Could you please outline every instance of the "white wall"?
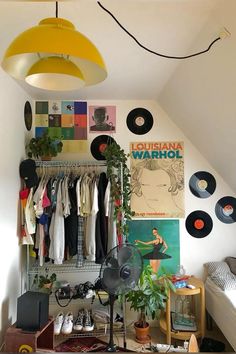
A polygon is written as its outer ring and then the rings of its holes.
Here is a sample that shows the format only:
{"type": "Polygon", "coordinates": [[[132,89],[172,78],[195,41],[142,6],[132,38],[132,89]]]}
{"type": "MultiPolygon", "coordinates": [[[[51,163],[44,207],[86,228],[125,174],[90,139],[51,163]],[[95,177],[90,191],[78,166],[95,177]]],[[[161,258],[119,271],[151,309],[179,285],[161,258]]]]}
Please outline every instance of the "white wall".
{"type": "Polygon", "coordinates": [[[203,55],[187,60],[182,61],[158,97],[158,101],[174,121],[184,128],[185,133],[188,137],[198,148],[201,152],[211,163],[214,168],[224,176],[224,180],[231,186],[236,193],[235,156],[236,111],[235,98],[236,76],[235,64],[236,56],[235,44],[236,24],[235,20],[236,4],[234,0],[221,1],[215,9],[188,52],[192,53],[196,52],[203,47],[207,47],[206,43],[208,38],[216,38],[224,26],[231,34],[231,36],[215,44],[211,51],[203,55]]]}
{"type": "MultiPolygon", "coordinates": [[[[137,141],[184,141],[185,149],[184,153],[185,167],[185,204],[186,216],[193,211],[200,209],[209,213],[213,220],[213,231],[206,237],[201,239],[197,239],[189,235],[185,227],[185,219],[180,219],[180,259],[188,274],[194,274],[200,276],[203,274],[203,263],[212,260],[221,260],[226,256],[231,255],[235,255],[236,243],[235,233],[236,229],[235,224],[225,224],[219,221],[215,214],[215,204],[221,197],[229,195],[233,196],[233,192],[220,176],[186,137],[182,131],[181,127],[177,127],[170,118],[156,102],[152,101],[89,101],[87,105],[116,105],[117,109],[117,128],[116,132],[113,136],[116,141],[124,148],[126,152],[129,152],[129,143],[137,141]],[[195,197],[190,191],[188,186],[189,180],[193,173],[201,170],[207,171],[213,174],[217,183],[216,191],[210,198],[202,199],[195,197]],[[146,135],[136,135],[129,131],[126,124],[126,118],[129,112],[135,107],[142,107],[146,108],[152,113],[154,120],[153,128],[146,135]]],[[[79,159],[90,160],[94,158],[89,154],[64,154],[63,159],[79,159]]],[[[89,134],[89,142],[90,142],[99,134],[89,134]]],[[[213,136],[208,136],[209,144],[213,136]]],[[[62,158],[62,155],[57,158],[62,158]]]]}
{"type": "Polygon", "coordinates": [[[18,244],[19,208],[18,196],[20,188],[19,167],[20,160],[24,157],[24,137],[26,129],[24,127],[24,102],[28,99],[26,95],[13,80],[0,70],[0,103],[1,107],[0,116],[1,127],[0,132],[0,197],[1,201],[0,206],[0,233],[1,237],[0,258],[1,287],[0,296],[0,345],[2,344],[5,331],[9,323],[15,322],[16,316],[16,300],[20,293],[21,289],[21,249],[18,244]]]}
{"type": "MultiPolygon", "coordinates": [[[[234,255],[233,251],[236,247],[235,224],[230,225],[221,223],[215,216],[214,211],[215,204],[218,199],[226,195],[233,195],[232,191],[185,136],[179,127],[177,127],[157,103],[153,101],[88,101],[90,105],[98,104],[105,105],[117,105],[117,131],[114,135],[115,140],[128,152],[130,142],[139,141],[163,141],[180,140],[185,142],[185,196],[186,216],[194,210],[201,209],[209,213],[212,217],[214,226],[210,235],[202,239],[195,239],[186,232],[184,219],[180,219],[180,242],[181,262],[185,267],[188,273],[201,276],[203,270],[202,263],[211,260],[220,260],[229,255],[234,255]],[[192,174],[199,170],[205,170],[210,172],[215,176],[217,183],[217,188],[214,195],[207,199],[199,199],[192,195],[188,187],[188,181],[192,174]],[[130,132],[126,125],[127,114],[135,107],[143,107],[149,109],[154,118],[154,125],[150,132],[145,135],[136,135],[130,132]]],[[[1,178],[0,193],[1,197],[0,212],[0,228],[2,240],[0,251],[1,285],[0,300],[1,311],[0,324],[0,338],[2,343],[4,333],[7,326],[15,321],[16,315],[16,299],[21,290],[21,262],[20,257],[21,249],[18,245],[18,215],[19,211],[18,194],[20,189],[19,168],[20,161],[24,156],[24,142],[26,134],[23,116],[24,103],[28,98],[22,90],[8,77],[0,71],[0,83],[1,116],[2,128],[0,132],[1,178]]],[[[57,159],[94,160],[89,151],[87,154],[69,154],[59,155],[57,159]]],[[[97,134],[89,134],[89,149],[90,143],[97,134]]]]}

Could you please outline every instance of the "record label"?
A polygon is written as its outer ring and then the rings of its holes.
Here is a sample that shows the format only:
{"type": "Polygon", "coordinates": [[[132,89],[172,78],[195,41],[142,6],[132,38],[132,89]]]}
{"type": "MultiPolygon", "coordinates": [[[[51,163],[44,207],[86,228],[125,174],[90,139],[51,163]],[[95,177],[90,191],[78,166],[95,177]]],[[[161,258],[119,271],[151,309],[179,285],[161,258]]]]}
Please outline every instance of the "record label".
{"type": "Polygon", "coordinates": [[[216,181],[213,175],[208,172],[204,171],[198,171],[192,175],[189,181],[189,187],[191,191],[196,197],[203,198],[207,198],[211,196],[214,192],[216,188],[216,181]]]}
{"type": "Polygon", "coordinates": [[[186,220],[186,228],[189,234],[194,237],[197,238],[203,238],[207,236],[211,231],[213,226],[213,223],[211,218],[209,214],[201,210],[197,210],[189,214],[186,220]]]}
{"type": "Polygon", "coordinates": [[[201,219],[197,219],[194,221],[194,225],[195,229],[199,230],[203,229],[205,224],[204,222],[205,221],[201,219]]]}
{"type": "Polygon", "coordinates": [[[136,108],[129,112],[129,113],[126,121],[128,129],[133,133],[139,135],[145,134],[150,131],[153,125],[153,117],[152,115],[147,109],[143,108],[136,108]]]}
{"type": "Polygon", "coordinates": [[[236,198],[229,196],[228,196],[221,198],[216,204],[215,208],[215,212],[218,219],[224,223],[232,223],[236,222],[236,198]]]}
{"type": "Polygon", "coordinates": [[[95,159],[100,160],[105,160],[105,158],[103,155],[103,153],[108,145],[109,145],[116,141],[110,136],[106,135],[99,135],[91,142],[90,149],[91,153],[95,159]]]}

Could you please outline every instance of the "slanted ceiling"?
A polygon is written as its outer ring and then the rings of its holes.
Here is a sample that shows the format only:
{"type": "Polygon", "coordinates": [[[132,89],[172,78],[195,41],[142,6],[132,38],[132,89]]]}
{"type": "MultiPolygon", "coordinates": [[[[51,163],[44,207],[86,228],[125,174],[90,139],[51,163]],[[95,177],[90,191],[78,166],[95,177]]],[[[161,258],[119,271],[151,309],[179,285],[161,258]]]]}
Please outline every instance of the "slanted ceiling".
{"type": "MultiPolygon", "coordinates": [[[[147,52],[138,46],[125,32],[121,30],[111,17],[99,7],[96,0],[74,0],[70,1],[59,1],[59,16],[72,21],[78,30],[90,38],[103,55],[108,71],[108,79],[97,86],[68,93],[55,93],[33,89],[21,83],[20,84],[32,98],[39,99],[57,98],[86,99],[144,99],[157,100],[167,112],[172,120],[177,124],[236,193],[236,169],[234,165],[236,126],[235,114],[236,110],[236,24],[235,20],[236,8],[236,0],[101,0],[102,4],[109,9],[126,28],[143,44],[151,49],[161,53],[180,56],[205,49],[219,34],[223,27],[227,28],[232,36],[222,41],[218,41],[208,53],[194,58],[181,61],[161,58],[147,52]]],[[[55,1],[0,1],[0,29],[1,37],[0,54],[1,58],[8,45],[18,33],[38,23],[42,18],[55,16],[55,1]]]]}

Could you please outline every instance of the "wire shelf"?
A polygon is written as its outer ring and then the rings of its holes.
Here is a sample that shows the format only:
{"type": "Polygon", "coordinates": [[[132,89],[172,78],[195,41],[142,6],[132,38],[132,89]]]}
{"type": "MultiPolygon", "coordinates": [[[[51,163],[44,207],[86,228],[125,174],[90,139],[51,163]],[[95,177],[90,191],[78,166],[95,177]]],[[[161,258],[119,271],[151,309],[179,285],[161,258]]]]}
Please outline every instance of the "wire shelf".
{"type": "MultiPolygon", "coordinates": [[[[73,331],[72,333],[68,334],[59,334],[60,337],[66,338],[70,338],[87,337],[101,337],[109,335],[110,333],[109,327],[106,326],[105,328],[100,330],[96,329],[92,331],[86,332],[77,332],[73,331]]],[[[114,334],[117,335],[124,335],[125,333],[125,332],[124,328],[114,328],[114,334]]]]}
{"type": "Polygon", "coordinates": [[[76,260],[69,260],[71,261],[66,261],[62,264],[61,265],[57,265],[50,263],[46,263],[42,266],[40,266],[38,262],[32,263],[29,269],[28,274],[39,274],[47,272],[66,273],[88,272],[99,272],[100,270],[101,265],[93,262],[88,261],[84,261],[83,266],[79,267],[76,264],[76,260]]]}

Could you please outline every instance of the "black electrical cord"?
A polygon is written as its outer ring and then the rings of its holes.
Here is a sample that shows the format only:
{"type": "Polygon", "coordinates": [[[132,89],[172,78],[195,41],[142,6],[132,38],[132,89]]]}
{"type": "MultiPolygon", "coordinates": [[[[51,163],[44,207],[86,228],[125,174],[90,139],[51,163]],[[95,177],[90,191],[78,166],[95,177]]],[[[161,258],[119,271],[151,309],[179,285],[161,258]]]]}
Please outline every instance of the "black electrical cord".
{"type": "Polygon", "coordinates": [[[56,18],[58,18],[58,1],[56,1],[56,18]]]}
{"type": "Polygon", "coordinates": [[[122,29],[123,30],[142,48],[147,51],[158,56],[170,59],[185,59],[203,54],[209,51],[214,44],[216,42],[222,38],[220,37],[219,37],[212,41],[208,47],[208,48],[199,52],[184,56],[175,56],[165,55],[154,51],[146,47],[139,42],[135,37],[135,36],[130,33],[117,19],[111,12],[100,3],[100,1],[97,1],[98,5],[114,19],[115,21],[122,29]]]}

